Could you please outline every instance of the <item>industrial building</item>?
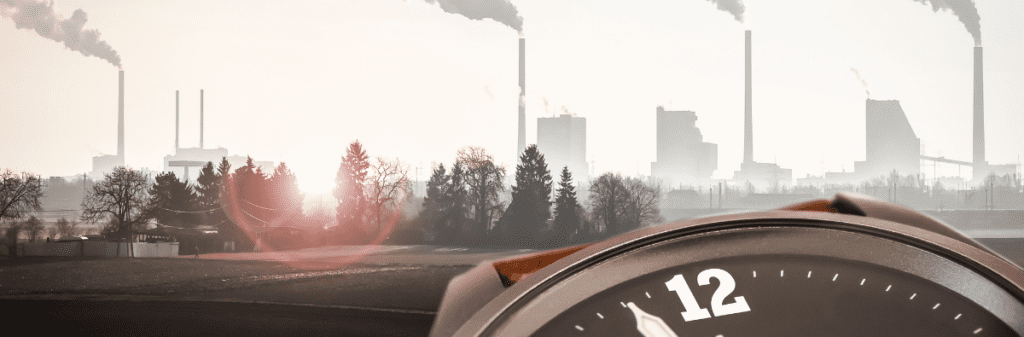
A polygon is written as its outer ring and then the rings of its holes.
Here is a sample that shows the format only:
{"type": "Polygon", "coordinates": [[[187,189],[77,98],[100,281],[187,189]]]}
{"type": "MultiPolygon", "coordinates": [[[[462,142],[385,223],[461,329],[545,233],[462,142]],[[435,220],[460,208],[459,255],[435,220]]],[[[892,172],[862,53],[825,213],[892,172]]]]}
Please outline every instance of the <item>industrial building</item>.
{"type": "Polygon", "coordinates": [[[718,167],[718,149],[717,144],[704,142],[701,132],[696,125],[697,117],[694,111],[667,111],[660,105],[657,109],[656,144],[656,161],[651,163],[651,175],[665,185],[671,188],[681,185],[706,185],[711,183],[711,176],[718,167]]]}
{"type": "Polygon", "coordinates": [[[537,125],[537,144],[539,152],[544,155],[546,163],[554,180],[558,181],[562,168],[567,166],[573,177],[574,182],[584,182],[589,180],[589,172],[586,160],[586,118],[576,117],[569,114],[562,114],[558,117],[538,118],[537,125]]]}
{"type": "Polygon", "coordinates": [[[745,103],[744,126],[744,158],[739,171],[735,171],[733,181],[743,184],[749,183],[759,189],[767,189],[773,187],[784,187],[792,185],[792,170],[783,168],[773,163],[758,163],[753,160],[753,136],[752,113],[752,51],[751,31],[747,30],[745,34],[745,103]]]}
{"type": "MultiPolygon", "coordinates": [[[[176,90],[175,101],[175,153],[164,157],[164,172],[171,172],[184,181],[195,180],[199,175],[199,170],[211,161],[216,168],[224,157],[234,169],[246,164],[248,156],[231,156],[227,149],[219,147],[214,149],[206,149],[203,144],[204,126],[204,114],[203,107],[204,91],[200,89],[200,143],[198,148],[181,148],[179,141],[180,122],[179,103],[179,94],[176,90]]],[[[274,169],[274,163],[270,161],[254,161],[254,164],[266,173],[272,173],[274,169]]]]}
{"type": "Polygon", "coordinates": [[[915,175],[920,173],[920,140],[916,135],[898,100],[878,100],[866,99],[865,119],[866,123],[866,143],[865,160],[855,162],[855,171],[860,178],[867,179],[888,174],[895,170],[901,175],[915,175]]]}

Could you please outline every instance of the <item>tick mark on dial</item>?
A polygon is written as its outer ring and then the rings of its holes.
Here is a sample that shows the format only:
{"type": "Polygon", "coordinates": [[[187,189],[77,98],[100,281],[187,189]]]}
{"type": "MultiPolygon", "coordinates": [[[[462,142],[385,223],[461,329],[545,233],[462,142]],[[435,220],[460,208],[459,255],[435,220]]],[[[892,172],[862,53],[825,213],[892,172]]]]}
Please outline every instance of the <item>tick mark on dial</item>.
{"type": "Polygon", "coordinates": [[[780,277],[784,277],[784,270],[780,270],[780,277]]]}
{"type": "Polygon", "coordinates": [[[867,279],[862,279],[862,281],[860,283],[861,286],[864,285],[864,284],[866,280],[867,279]]]}
{"type": "Polygon", "coordinates": [[[888,292],[891,288],[893,286],[889,285],[886,289],[886,292],[888,292]]]}
{"type": "Polygon", "coordinates": [[[599,313],[596,313],[596,314],[600,319],[604,319],[603,315],[599,313]]]}
{"type": "Polygon", "coordinates": [[[934,310],[938,308],[939,307],[941,303],[937,303],[932,309],[934,310]]]}
{"type": "Polygon", "coordinates": [[[812,271],[809,271],[807,277],[808,278],[810,278],[812,274],[812,271]]]}
{"type": "Polygon", "coordinates": [[[584,331],[584,328],[580,327],[582,326],[576,325],[575,328],[580,331],[584,331]]]}
{"type": "Polygon", "coordinates": [[[836,281],[836,280],[838,276],[838,274],[835,274],[832,280],[832,281],[836,281]]]}
{"type": "Polygon", "coordinates": [[[625,303],[624,302],[620,302],[620,303],[623,307],[627,307],[625,303]]]}
{"type": "Polygon", "coordinates": [[[753,277],[756,278],[756,274],[757,276],[756,271],[757,270],[753,271],[753,277]]]}
{"type": "Polygon", "coordinates": [[[914,293],[910,298],[910,300],[912,300],[916,297],[916,293],[914,293]]]}
{"type": "Polygon", "coordinates": [[[645,294],[647,298],[651,298],[650,294],[648,293],[650,292],[645,292],[645,294]]]}
{"type": "Polygon", "coordinates": [[[954,320],[958,320],[962,315],[962,313],[958,313],[958,314],[954,319],[954,320]]]}
{"type": "Polygon", "coordinates": [[[977,334],[982,331],[982,328],[980,327],[976,329],[976,331],[975,329],[973,333],[976,334],[977,334]]]}

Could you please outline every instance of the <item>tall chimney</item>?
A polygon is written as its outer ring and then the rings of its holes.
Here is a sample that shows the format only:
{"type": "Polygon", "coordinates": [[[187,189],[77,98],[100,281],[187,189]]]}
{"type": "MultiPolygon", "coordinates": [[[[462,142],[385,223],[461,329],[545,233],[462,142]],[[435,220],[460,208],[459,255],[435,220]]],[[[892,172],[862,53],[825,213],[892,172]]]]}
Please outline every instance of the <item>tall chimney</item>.
{"type": "Polygon", "coordinates": [[[516,156],[517,159],[525,151],[526,145],[526,133],[525,126],[526,122],[525,111],[525,38],[519,38],[519,85],[521,90],[519,98],[518,131],[518,150],[516,156]]]}
{"type": "Polygon", "coordinates": [[[176,122],[175,127],[176,125],[175,132],[175,153],[177,153],[177,150],[180,148],[179,143],[180,123],[179,102],[179,91],[176,90],[175,101],[175,112],[176,122]]]}
{"type": "Polygon", "coordinates": [[[203,91],[201,88],[200,93],[200,149],[204,148],[203,142],[204,130],[203,131],[204,125],[203,99],[204,95],[203,96],[203,91]]]}
{"type": "Polygon", "coordinates": [[[983,166],[987,164],[985,160],[985,144],[984,121],[984,106],[983,83],[983,66],[982,47],[977,45],[974,49],[974,86],[973,109],[973,153],[974,171],[981,171],[983,166]]]}
{"type": "Polygon", "coordinates": [[[751,31],[746,29],[745,34],[745,108],[744,131],[744,163],[749,163],[753,162],[753,149],[752,116],[752,85],[751,72],[752,68],[751,59],[751,31]]]}
{"type": "Polygon", "coordinates": [[[122,167],[124,164],[124,70],[119,70],[119,87],[118,110],[118,145],[117,154],[119,163],[122,167]]]}

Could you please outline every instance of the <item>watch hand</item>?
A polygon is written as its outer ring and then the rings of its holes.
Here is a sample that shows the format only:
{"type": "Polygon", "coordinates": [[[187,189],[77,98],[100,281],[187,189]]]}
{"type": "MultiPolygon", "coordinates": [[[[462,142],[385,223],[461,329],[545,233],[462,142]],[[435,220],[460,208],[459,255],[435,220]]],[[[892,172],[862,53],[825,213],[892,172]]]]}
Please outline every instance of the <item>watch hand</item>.
{"type": "Polygon", "coordinates": [[[636,318],[638,331],[646,337],[678,337],[667,325],[661,318],[645,312],[638,307],[632,302],[627,303],[627,307],[632,311],[636,318]]]}

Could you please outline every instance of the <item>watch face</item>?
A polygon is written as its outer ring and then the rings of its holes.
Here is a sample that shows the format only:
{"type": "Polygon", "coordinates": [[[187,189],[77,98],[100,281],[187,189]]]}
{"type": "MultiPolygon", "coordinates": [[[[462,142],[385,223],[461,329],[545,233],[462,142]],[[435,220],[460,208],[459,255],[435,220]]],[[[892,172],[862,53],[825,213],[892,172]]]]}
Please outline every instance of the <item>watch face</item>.
{"type": "Polygon", "coordinates": [[[703,231],[661,236],[645,234],[635,240],[580,252],[586,257],[564,262],[545,273],[536,273],[510,289],[519,292],[506,308],[484,324],[481,335],[588,336],[1020,336],[1024,330],[1024,303],[1021,299],[1021,270],[980,249],[952,239],[892,235],[835,222],[766,219],[703,228],[703,231]]]}
{"type": "Polygon", "coordinates": [[[769,255],[717,259],[670,268],[629,280],[592,296],[558,315],[539,330],[537,336],[974,336],[1013,336],[1015,332],[984,308],[952,290],[923,278],[901,271],[856,261],[800,255],[769,255]]]}

